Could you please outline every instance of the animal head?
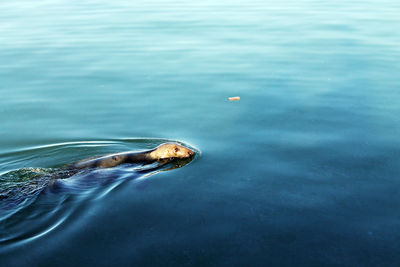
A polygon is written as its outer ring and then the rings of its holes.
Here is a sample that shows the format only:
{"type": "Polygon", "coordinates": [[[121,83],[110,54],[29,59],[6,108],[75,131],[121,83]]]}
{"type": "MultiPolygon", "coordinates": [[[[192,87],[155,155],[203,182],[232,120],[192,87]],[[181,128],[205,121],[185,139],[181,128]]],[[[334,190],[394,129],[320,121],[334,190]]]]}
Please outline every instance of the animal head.
{"type": "Polygon", "coordinates": [[[192,157],[195,153],[191,150],[183,146],[176,143],[165,143],[160,145],[153,151],[150,154],[152,158],[158,160],[162,159],[175,158],[188,158],[192,157]]]}

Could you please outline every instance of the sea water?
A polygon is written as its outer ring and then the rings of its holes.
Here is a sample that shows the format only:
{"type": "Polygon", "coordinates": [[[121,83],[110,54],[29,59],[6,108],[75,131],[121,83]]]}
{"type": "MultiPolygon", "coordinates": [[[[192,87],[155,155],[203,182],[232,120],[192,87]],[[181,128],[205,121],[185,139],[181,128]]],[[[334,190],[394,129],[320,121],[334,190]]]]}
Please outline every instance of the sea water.
{"type": "MultiPolygon", "coordinates": [[[[0,175],[27,168],[53,169],[84,158],[121,151],[147,149],[167,140],[181,141],[201,151],[194,161],[184,167],[135,179],[119,179],[103,187],[79,185],[60,192],[42,192],[26,198],[22,206],[8,207],[0,221],[0,266],[148,266],[164,265],[215,266],[357,266],[398,265],[400,261],[400,194],[400,82],[400,3],[392,0],[340,1],[305,0],[293,1],[87,1],[3,0],[0,4],[0,175]],[[240,101],[228,101],[232,96],[241,96],[240,101]]],[[[101,172],[97,178],[109,175],[101,172]]]]}

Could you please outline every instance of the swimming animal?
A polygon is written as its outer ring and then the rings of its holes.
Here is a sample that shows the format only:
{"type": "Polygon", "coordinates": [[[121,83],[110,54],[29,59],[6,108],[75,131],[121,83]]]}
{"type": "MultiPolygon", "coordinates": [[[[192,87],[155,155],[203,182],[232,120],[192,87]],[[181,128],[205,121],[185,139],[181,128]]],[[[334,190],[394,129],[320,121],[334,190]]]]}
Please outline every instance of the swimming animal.
{"type": "Polygon", "coordinates": [[[162,161],[165,162],[169,160],[176,159],[185,159],[190,158],[196,154],[192,150],[181,145],[176,143],[164,143],[153,149],[140,152],[126,152],[108,155],[99,158],[83,160],[73,164],[68,168],[70,169],[97,168],[108,168],[127,163],[150,163],[158,161],[162,161]]]}
{"type": "Polygon", "coordinates": [[[5,199],[10,199],[17,203],[21,202],[29,196],[37,195],[45,188],[49,186],[53,186],[62,181],[80,172],[84,175],[90,173],[90,169],[109,168],[124,164],[141,164],[142,166],[134,171],[139,176],[144,174],[153,173],[158,170],[169,170],[181,167],[191,161],[196,152],[177,143],[164,143],[152,149],[138,152],[131,151],[107,155],[95,158],[82,160],[65,166],[60,168],[24,168],[8,172],[0,175],[0,200],[5,199]]]}

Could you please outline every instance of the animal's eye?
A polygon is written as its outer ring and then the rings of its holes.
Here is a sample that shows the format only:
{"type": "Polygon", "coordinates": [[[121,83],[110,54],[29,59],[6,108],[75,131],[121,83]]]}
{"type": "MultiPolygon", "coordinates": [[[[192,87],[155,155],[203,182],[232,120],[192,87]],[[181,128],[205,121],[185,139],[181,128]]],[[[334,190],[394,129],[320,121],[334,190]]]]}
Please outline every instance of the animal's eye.
{"type": "Polygon", "coordinates": [[[174,150],[176,152],[180,151],[179,150],[179,148],[175,147],[174,150]]]}

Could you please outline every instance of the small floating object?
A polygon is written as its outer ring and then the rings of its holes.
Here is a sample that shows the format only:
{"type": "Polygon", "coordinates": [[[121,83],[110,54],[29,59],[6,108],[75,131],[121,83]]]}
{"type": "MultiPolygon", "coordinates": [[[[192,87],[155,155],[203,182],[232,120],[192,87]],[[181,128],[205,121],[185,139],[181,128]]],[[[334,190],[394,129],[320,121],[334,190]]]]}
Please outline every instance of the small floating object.
{"type": "Polygon", "coordinates": [[[235,101],[240,100],[240,97],[238,96],[234,96],[236,97],[229,97],[228,99],[231,101],[235,101]]]}

